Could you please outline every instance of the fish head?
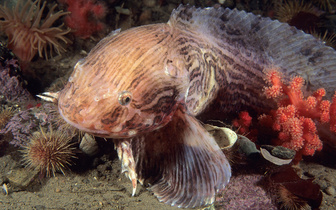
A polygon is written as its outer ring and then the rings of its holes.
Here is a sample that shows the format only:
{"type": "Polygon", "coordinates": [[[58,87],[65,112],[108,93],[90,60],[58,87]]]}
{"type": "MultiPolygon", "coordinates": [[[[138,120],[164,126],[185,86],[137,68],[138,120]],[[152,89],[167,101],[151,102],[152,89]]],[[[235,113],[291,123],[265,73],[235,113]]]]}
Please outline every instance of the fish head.
{"type": "Polygon", "coordinates": [[[182,62],[177,59],[172,61],[168,47],[170,32],[166,25],[157,24],[148,26],[131,29],[103,39],[85,58],[77,63],[66,85],[59,95],[58,106],[61,116],[70,124],[79,129],[97,136],[109,138],[128,138],[157,129],[167,124],[171,119],[178,105],[182,101],[187,89],[185,78],[181,76],[182,69],[182,62]]]}

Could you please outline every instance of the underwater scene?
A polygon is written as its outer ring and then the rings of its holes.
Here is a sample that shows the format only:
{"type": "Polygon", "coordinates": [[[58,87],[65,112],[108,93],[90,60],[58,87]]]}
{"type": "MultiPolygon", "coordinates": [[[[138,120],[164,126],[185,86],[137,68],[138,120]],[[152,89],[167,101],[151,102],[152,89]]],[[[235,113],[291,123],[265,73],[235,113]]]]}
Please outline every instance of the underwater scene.
{"type": "Polygon", "coordinates": [[[258,209],[282,209],[286,210],[317,209],[336,209],[336,0],[68,0],[0,0],[0,186],[0,209],[205,209],[241,210],[258,209]]]}

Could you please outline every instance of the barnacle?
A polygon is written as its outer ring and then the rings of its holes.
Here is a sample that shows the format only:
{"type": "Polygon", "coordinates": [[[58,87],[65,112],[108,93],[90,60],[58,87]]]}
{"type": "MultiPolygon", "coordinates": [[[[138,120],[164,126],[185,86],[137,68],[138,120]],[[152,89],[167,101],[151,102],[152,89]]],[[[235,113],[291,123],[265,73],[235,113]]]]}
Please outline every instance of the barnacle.
{"type": "Polygon", "coordinates": [[[59,43],[60,40],[67,44],[72,42],[63,35],[69,33],[71,29],[62,29],[63,24],[57,27],[52,27],[53,23],[61,17],[70,13],[61,11],[54,13],[54,11],[57,5],[55,3],[49,11],[44,19],[42,19],[43,13],[46,6],[46,1],[44,1],[41,7],[41,0],[36,0],[34,3],[29,0],[25,2],[19,0],[14,8],[9,8],[5,5],[0,7],[0,25],[1,29],[8,37],[8,47],[23,61],[31,61],[37,52],[41,58],[42,57],[48,58],[48,50],[51,57],[53,48],[59,55],[67,50],[59,43]]]}

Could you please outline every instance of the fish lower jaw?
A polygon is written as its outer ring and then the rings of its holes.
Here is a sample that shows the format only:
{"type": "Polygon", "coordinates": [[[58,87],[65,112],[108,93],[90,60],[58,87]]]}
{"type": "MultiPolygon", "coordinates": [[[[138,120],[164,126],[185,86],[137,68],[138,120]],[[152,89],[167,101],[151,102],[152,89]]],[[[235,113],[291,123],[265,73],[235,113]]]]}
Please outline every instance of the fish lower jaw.
{"type": "MultiPolygon", "coordinates": [[[[66,122],[67,123],[81,131],[89,133],[96,136],[107,137],[110,135],[110,132],[104,130],[100,130],[89,128],[78,123],[74,122],[70,120],[62,114],[62,111],[60,111],[60,114],[62,117],[66,122]]],[[[95,125],[91,126],[89,127],[95,127],[93,126],[95,125]]]]}
{"type": "Polygon", "coordinates": [[[131,130],[128,132],[114,132],[103,130],[94,129],[88,128],[77,123],[71,121],[64,117],[63,117],[66,122],[72,126],[80,130],[81,131],[100,137],[105,138],[121,139],[125,139],[134,137],[137,133],[136,131],[132,130],[131,130]]]}
{"type": "Polygon", "coordinates": [[[88,129],[88,128],[76,125],[75,127],[80,130],[91,134],[95,136],[106,137],[110,137],[110,132],[102,130],[88,129]]]}

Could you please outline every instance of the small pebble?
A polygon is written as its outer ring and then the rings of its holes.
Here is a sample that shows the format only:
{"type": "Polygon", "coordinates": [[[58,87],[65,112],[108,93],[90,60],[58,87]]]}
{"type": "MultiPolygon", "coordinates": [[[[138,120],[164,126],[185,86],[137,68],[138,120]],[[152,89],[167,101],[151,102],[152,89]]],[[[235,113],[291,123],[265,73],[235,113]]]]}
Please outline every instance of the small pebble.
{"type": "Polygon", "coordinates": [[[5,175],[9,182],[11,184],[16,187],[23,189],[27,187],[35,178],[39,173],[41,171],[37,170],[30,170],[26,168],[19,168],[11,170],[9,173],[8,173],[5,175]]]}
{"type": "Polygon", "coordinates": [[[56,188],[55,191],[57,193],[61,192],[61,189],[60,188],[56,188]]]}
{"type": "Polygon", "coordinates": [[[330,186],[325,189],[325,193],[331,196],[335,196],[336,192],[334,187],[332,186],[330,186]]]}
{"type": "Polygon", "coordinates": [[[232,147],[236,142],[238,138],[237,134],[235,132],[228,128],[224,127],[218,127],[213,125],[205,124],[204,127],[215,139],[217,143],[221,149],[227,149],[232,147]]]}
{"type": "Polygon", "coordinates": [[[253,156],[255,154],[259,154],[260,152],[256,147],[255,143],[250,140],[246,137],[242,135],[238,135],[238,140],[237,140],[239,147],[239,149],[240,153],[245,154],[247,156],[253,156]]]}
{"type": "Polygon", "coordinates": [[[325,179],[326,181],[330,183],[334,183],[335,181],[335,177],[328,175],[330,176],[326,176],[325,179]]]}
{"type": "Polygon", "coordinates": [[[328,183],[324,180],[318,180],[317,178],[316,182],[320,187],[322,190],[326,190],[328,187],[328,183]]]}
{"type": "Polygon", "coordinates": [[[144,6],[149,7],[154,7],[156,4],[156,0],[143,0],[143,2],[144,6]]]}
{"type": "Polygon", "coordinates": [[[278,146],[274,147],[271,151],[271,153],[272,155],[282,159],[293,159],[295,157],[296,153],[295,151],[281,146],[278,146]]]}
{"type": "Polygon", "coordinates": [[[34,209],[39,210],[44,210],[47,208],[43,205],[36,205],[34,208],[34,209]]]}
{"type": "Polygon", "coordinates": [[[86,133],[83,137],[79,146],[80,149],[86,154],[90,156],[92,156],[98,153],[99,152],[99,148],[97,143],[94,137],[93,136],[86,133]]]}
{"type": "Polygon", "coordinates": [[[127,16],[131,15],[131,11],[129,9],[120,7],[121,6],[116,6],[115,8],[117,12],[118,13],[124,15],[129,15],[127,16]]]}
{"type": "Polygon", "coordinates": [[[99,165],[97,166],[97,170],[102,173],[107,169],[107,166],[104,164],[99,165]]]}

